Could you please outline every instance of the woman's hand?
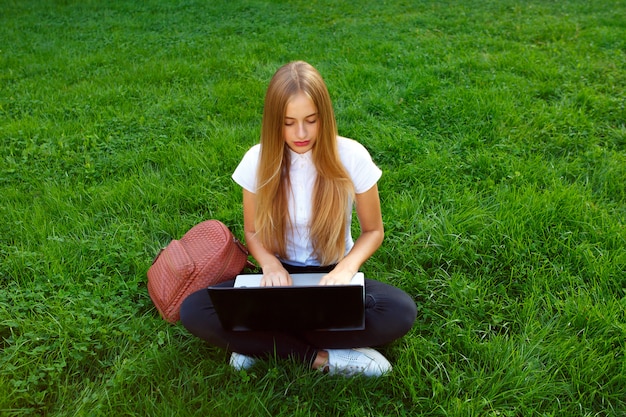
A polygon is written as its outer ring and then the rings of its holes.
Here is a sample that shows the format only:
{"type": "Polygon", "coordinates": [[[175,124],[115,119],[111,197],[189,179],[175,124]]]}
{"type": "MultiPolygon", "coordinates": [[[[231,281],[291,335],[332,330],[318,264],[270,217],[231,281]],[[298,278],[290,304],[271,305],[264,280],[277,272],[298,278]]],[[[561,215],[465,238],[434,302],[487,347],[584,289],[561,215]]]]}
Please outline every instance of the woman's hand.
{"type": "Polygon", "coordinates": [[[338,271],[335,269],[323,277],[320,281],[320,285],[345,285],[350,283],[355,274],[349,271],[338,271]]]}
{"type": "Polygon", "coordinates": [[[263,268],[263,276],[261,280],[261,287],[284,286],[290,286],[293,284],[292,279],[288,272],[281,266],[274,266],[266,268],[263,268]]]}

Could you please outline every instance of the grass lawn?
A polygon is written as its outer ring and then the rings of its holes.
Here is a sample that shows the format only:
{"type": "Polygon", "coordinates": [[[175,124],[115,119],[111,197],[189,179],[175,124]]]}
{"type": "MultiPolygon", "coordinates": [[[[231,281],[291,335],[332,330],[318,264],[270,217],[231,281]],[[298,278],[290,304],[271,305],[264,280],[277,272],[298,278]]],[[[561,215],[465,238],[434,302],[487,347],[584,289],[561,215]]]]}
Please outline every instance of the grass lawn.
{"type": "Polygon", "coordinates": [[[389,1],[146,1],[0,0],[0,416],[189,416],[611,416],[626,415],[626,3],[622,1],[545,0],[389,1]],[[146,290],[146,272],[157,250],[203,219],[219,218],[242,238],[241,191],[229,177],[246,150],[258,141],[264,93],[272,73],[285,62],[303,58],[318,68],[329,85],[341,134],[363,142],[385,174],[379,184],[386,230],[385,244],[363,268],[367,276],[399,286],[415,297],[420,315],[408,336],[380,350],[394,363],[394,373],[381,379],[324,377],[295,363],[271,360],[239,373],[230,369],[227,354],[160,320],[146,290]]]}

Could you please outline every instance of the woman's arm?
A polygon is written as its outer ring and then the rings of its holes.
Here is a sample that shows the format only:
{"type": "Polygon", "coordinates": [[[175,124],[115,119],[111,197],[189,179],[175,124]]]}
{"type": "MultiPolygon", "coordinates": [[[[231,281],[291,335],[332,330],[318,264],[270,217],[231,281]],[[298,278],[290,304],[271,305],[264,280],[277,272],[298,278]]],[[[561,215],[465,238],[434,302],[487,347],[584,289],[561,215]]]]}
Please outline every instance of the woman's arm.
{"type": "Polygon", "coordinates": [[[256,236],[255,221],[256,195],[248,190],[243,189],[243,201],[244,229],[246,244],[249,251],[259,264],[263,271],[263,277],[261,281],[261,286],[277,286],[292,285],[292,279],[275,255],[266,249],[261,243],[256,236]]]}
{"type": "Polygon", "coordinates": [[[334,269],[321,280],[321,285],[327,285],[344,284],[349,283],[352,278],[359,270],[361,266],[380,246],[384,238],[384,228],[383,224],[377,185],[375,185],[367,191],[356,195],[356,211],[361,228],[361,232],[350,252],[337,265],[334,269]]]}

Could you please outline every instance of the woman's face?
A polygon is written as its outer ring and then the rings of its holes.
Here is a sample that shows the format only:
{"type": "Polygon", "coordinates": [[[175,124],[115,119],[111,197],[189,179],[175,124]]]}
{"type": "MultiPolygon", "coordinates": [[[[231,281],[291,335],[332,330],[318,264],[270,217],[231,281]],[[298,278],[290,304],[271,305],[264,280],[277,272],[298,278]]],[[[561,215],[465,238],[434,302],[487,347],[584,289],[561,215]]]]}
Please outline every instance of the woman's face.
{"type": "Polygon", "coordinates": [[[312,149],[317,139],[319,126],[317,108],[311,99],[305,94],[301,92],[291,98],[287,105],[284,121],[283,130],[283,138],[290,149],[297,153],[302,154],[307,152],[312,149]]]}

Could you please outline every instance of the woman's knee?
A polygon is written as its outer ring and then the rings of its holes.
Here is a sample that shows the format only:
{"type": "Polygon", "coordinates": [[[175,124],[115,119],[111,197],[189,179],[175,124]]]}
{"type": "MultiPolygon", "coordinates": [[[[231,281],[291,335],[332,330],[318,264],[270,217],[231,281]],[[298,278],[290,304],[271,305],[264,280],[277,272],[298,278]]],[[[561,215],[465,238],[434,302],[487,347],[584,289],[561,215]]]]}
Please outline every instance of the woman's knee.
{"type": "Polygon", "coordinates": [[[386,284],[370,286],[370,291],[366,298],[366,305],[368,324],[372,329],[376,329],[380,336],[386,343],[404,336],[413,327],[417,314],[417,307],[412,297],[402,290],[396,287],[386,284]]]}
{"type": "Polygon", "coordinates": [[[403,292],[403,296],[398,298],[398,311],[402,313],[397,316],[399,326],[405,329],[405,333],[409,331],[414,324],[417,317],[417,307],[415,301],[407,293],[403,292]]]}
{"type": "Polygon", "coordinates": [[[210,301],[206,292],[207,291],[199,291],[189,295],[182,303],[180,307],[180,320],[184,327],[191,331],[197,327],[202,320],[202,313],[206,308],[207,305],[210,301]]]}

